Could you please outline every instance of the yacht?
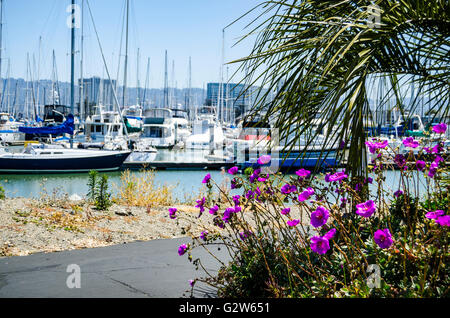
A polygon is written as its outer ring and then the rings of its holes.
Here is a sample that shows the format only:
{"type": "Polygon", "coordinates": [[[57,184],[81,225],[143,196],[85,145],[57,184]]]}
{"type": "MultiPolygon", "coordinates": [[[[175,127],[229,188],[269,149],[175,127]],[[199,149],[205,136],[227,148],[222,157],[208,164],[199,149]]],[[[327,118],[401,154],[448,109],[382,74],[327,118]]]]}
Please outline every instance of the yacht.
{"type": "Polygon", "coordinates": [[[222,149],[225,142],[225,138],[222,126],[217,120],[214,107],[203,106],[198,115],[197,119],[194,121],[193,126],[192,135],[187,138],[185,144],[185,148],[190,149],[222,149]]]}
{"type": "Polygon", "coordinates": [[[166,108],[156,108],[154,109],[149,109],[144,111],[144,117],[143,130],[139,139],[136,143],[137,149],[144,149],[148,147],[163,148],[171,149],[174,147],[176,142],[175,137],[175,126],[174,124],[171,110],[166,108]]]}
{"type": "Polygon", "coordinates": [[[171,109],[173,114],[172,115],[172,120],[175,126],[175,134],[176,144],[180,143],[184,144],[186,140],[192,133],[189,123],[186,111],[179,109],[171,109]]]}

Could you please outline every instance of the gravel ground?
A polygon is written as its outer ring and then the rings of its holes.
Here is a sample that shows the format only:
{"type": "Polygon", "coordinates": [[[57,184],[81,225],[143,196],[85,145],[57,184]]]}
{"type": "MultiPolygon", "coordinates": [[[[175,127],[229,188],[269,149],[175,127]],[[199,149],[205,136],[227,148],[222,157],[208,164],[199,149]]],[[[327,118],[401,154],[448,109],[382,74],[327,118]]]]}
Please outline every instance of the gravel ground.
{"type": "Polygon", "coordinates": [[[106,212],[98,211],[82,202],[67,201],[49,205],[37,200],[20,198],[0,200],[0,257],[23,255],[39,252],[50,252],[74,249],[98,247],[137,241],[172,238],[188,236],[192,233],[198,235],[201,231],[200,225],[202,220],[197,218],[199,210],[189,206],[177,206],[180,216],[175,220],[170,219],[167,207],[163,207],[152,209],[114,205],[106,212]]]}

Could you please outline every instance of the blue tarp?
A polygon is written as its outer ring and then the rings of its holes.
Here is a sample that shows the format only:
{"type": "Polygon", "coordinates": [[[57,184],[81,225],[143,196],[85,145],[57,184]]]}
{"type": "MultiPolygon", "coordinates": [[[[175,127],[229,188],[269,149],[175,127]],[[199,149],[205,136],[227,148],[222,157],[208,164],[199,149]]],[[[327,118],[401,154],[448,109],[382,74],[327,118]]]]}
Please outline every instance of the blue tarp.
{"type": "Polygon", "coordinates": [[[66,121],[60,125],[56,126],[33,127],[19,127],[19,131],[23,133],[30,134],[47,135],[51,134],[52,135],[58,135],[66,133],[73,135],[74,127],[74,118],[72,114],[68,114],[66,121]]]}

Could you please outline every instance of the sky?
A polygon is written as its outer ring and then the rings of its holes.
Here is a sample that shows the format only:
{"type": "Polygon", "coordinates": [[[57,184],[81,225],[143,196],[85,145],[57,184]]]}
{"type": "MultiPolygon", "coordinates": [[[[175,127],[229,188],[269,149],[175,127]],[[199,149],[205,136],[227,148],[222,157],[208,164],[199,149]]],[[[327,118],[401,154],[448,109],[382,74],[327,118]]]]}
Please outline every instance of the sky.
{"type": "MultiPolygon", "coordinates": [[[[246,25],[258,14],[254,12],[230,26],[229,24],[257,5],[262,0],[130,0],[127,87],[136,87],[138,77],[142,88],[145,84],[148,58],[150,58],[149,88],[164,88],[165,49],[168,55],[168,65],[169,87],[188,88],[188,74],[189,57],[191,57],[191,70],[192,87],[206,87],[206,83],[220,81],[220,68],[223,61],[228,62],[248,55],[253,44],[254,36],[236,45],[237,40],[251,31],[246,25]],[[137,53],[139,47],[139,72],[137,66],[137,53]],[[225,42],[221,32],[225,27],[225,42]]],[[[27,52],[30,57],[30,64],[33,71],[33,79],[51,79],[53,72],[52,52],[55,51],[57,73],[59,81],[70,81],[71,30],[67,24],[70,19],[70,0],[3,0],[2,77],[6,77],[10,62],[10,76],[16,78],[26,78],[27,70],[27,52]]],[[[125,37],[123,33],[126,0],[85,0],[89,3],[111,77],[115,80],[119,76],[119,83],[123,84],[123,76],[125,49],[125,37]],[[117,77],[120,59],[120,73],[117,77]]],[[[83,77],[95,76],[107,77],[87,4],[85,4],[84,16],[83,77]]],[[[81,28],[76,28],[75,80],[80,77],[80,48],[81,28]]],[[[232,75],[237,67],[236,63],[224,68],[224,79],[232,75]]],[[[77,5],[81,6],[82,0],[76,0],[77,5]]]]}

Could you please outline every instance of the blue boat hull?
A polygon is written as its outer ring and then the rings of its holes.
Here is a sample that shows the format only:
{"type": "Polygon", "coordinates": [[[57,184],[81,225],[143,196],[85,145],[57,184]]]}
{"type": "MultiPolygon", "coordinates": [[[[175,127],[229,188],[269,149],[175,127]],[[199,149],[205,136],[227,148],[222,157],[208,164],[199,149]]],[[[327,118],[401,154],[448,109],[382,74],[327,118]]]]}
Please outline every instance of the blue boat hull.
{"type": "Polygon", "coordinates": [[[17,174],[24,173],[28,174],[33,173],[68,173],[87,172],[91,170],[104,171],[111,171],[118,170],[129,155],[129,152],[118,153],[105,156],[94,157],[72,158],[48,159],[43,159],[33,158],[29,159],[13,158],[0,158],[0,173],[5,174],[17,174]]]}

